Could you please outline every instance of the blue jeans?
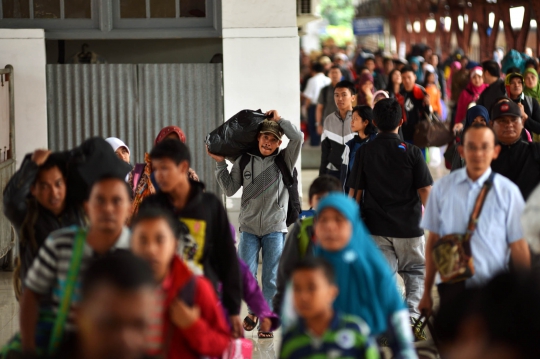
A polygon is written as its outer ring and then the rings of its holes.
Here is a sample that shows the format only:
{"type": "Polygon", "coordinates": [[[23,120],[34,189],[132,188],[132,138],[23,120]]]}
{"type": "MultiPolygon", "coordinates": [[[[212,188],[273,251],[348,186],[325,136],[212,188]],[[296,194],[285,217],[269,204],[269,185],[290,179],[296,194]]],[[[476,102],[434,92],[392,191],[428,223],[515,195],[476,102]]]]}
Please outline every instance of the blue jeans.
{"type": "Polygon", "coordinates": [[[248,266],[251,273],[257,279],[258,262],[260,249],[262,249],[262,289],[263,295],[270,308],[272,308],[272,300],[276,292],[276,288],[277,272],[279,263],[283,249],[285,233],[279,232],[270,233],[260,237],[250,233],[242,232],[238,249],[239,256],[248,266]]]}

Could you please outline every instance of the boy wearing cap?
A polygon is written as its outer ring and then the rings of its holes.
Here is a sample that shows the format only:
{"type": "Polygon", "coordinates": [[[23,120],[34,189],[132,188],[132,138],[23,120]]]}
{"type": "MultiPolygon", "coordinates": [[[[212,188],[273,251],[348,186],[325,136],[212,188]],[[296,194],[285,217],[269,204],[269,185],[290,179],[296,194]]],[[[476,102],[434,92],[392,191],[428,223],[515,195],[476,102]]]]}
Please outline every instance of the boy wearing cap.
{"type": "MultiPolygon", "coordinates": [[[[258,148],[238,158],[229,173],[224,157],[208,153],[217,162],[216,175],[218,183],[227,196],[232,196],[243,186],[243,190],[239,217],[241,237],[238,250],[240,256],[249,267],[252,274],[257,278],[257,273],[259,253],[262,249],[262,288],[265,299],[270,306],[276,291],[277,268],[283,248],[285,235],[287,231],[286,220],[289,195],[283,182],[282,175],[275,161],[277,157],[281,156],[291,173],[298,158],[303,140],[303,134],[289,121],[281,118],[276,110],[272,110],[266,113],[271,118],[262,123],[260,132],[258,136],[258,148]],[[279,150],[283,134],[289,138],[289,144],[285,149],[279,150]],[[242,169],[241,162],[244,156],[249,156],[249,161],[242,169]]],[[[250,316],[245,318],[245,323],[250,324],[259,320],[250,311],[250,316]]],[[[272,337],[272,333],[260,333],[258,337],[265,338],[272,337]]]]}
{"type": "Polygon", "coordinates": [[[540,182],[540,143],[534,143],[528,142],[522,139],[523,125],[522,111],[518,104],[512,101],[495,103],[491,115],[492,119],[491,123],[501,148],[500,154],[491,164],[491,168],[496,172],[508,178],[518,186],[525,200],[527,199],[534,189],[540,182]]]}
{"type": "Polygon", "coordinates": [[[533,98],[524,94],[523,91],[523,84],[524,80],[522,75],[518,73],[513,73],[506,76],[505,83],[507,95],[513,102],[517,103],[521,113],[521,116],[524,128],[533,134],[540,135],[540,104],[533,98]]]}

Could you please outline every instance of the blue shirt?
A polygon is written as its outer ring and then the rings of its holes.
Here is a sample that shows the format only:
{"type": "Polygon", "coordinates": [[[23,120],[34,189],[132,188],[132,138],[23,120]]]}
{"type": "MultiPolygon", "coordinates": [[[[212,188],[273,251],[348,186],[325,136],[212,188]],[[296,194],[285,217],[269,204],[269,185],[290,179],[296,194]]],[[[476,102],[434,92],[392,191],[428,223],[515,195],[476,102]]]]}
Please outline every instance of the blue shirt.
{"type": "MultiPolygon", "coordinates": [[[[507,265],[509,253],[509,245],[523,238],[523,232],[520,220],[524,207],[524,201],[518,187],[504,176],[497,174],[494,178],[493,186],[486,198],[478,222],[476,230],[471,239],[471,246],[475,269],[475,275],[466,282],[467,287],[483,285],[499,272],[507,270],[507,265]]],[[[436,182],[429,196],[421,226],[425,229],[442,236],[455,233],[464,234],[477,197],[484,183],[490,175],[492,170],[488,169],[478,180],[472,181],[468,176],[465,168],[455,171],[436,182]]]]}

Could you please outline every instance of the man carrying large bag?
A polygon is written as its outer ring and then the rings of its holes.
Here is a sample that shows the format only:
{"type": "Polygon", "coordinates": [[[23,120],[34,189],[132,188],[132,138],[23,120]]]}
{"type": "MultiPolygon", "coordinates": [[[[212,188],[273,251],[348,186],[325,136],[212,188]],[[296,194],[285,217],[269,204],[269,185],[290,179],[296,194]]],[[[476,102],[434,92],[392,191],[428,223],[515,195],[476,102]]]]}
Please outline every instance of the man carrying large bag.
{"type": "MultiPolygon", "coordinates": [[[[261,249],[263,253],[262,282],[263,295],[270,306],[276,291],[276,283],[277,269],[282,251],[287,228],[286,224],[289,194],[284,182],[283,176],[279,162],[283,162],[291,174],[298,158],[303,140],[303,135],[291,122],[280,117],[277,111],[272,110],[265,113],[269,119],[262,122],[257,137],[258,147],[251,151],[244,154],[236,159],[230,173],[227,169],[227,165],[223,156],[208,152],[209,156],[216,160],[216,176],[220,186],[227,196],[232,196],[243,186],[243,191],[239,218],[241,237],[239,245],[239,256],[245,261],[253,275],[257,278],[258,256],[261,249]],[[287,136],[290,141],[287,147],[283,151],[279,149],[283,135],[287,136]],[[249,162],[242,164],[244,156],[249,156],[249,162]]],[[[256,325],[258,319],[251,313],[244,321],[244,328],[252,330],[256,325]]],[[[269,338],[274,337],[272,333],[259,332],[259,338],[269,338]]]]}

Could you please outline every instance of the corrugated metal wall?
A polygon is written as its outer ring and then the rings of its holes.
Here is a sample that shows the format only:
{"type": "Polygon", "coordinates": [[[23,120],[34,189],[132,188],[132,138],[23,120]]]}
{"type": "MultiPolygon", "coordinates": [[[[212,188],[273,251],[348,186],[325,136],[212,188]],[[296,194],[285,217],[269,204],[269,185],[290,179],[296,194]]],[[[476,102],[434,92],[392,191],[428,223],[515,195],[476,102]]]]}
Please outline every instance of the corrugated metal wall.
{"type": "Polygon", "coordinates": [[[155,137],[161,128],[171,125],[179,126],[184,130],[192,156],[192,166],[206,185],[209,191],[219,193],[217,183],[215,179],[213,162],[206,154],[204,139],[207,133],[223,122],[223,113],[221,64],[105,64],[101,65],[47,65],[48,125],[49,145],[52,150],[62,150],[74,147],[89,137],[98,135],[104,137],[114,136],[123,139],[132,151],[132,163],[143,161],[144,152],[150,151],[155,137]]]}

